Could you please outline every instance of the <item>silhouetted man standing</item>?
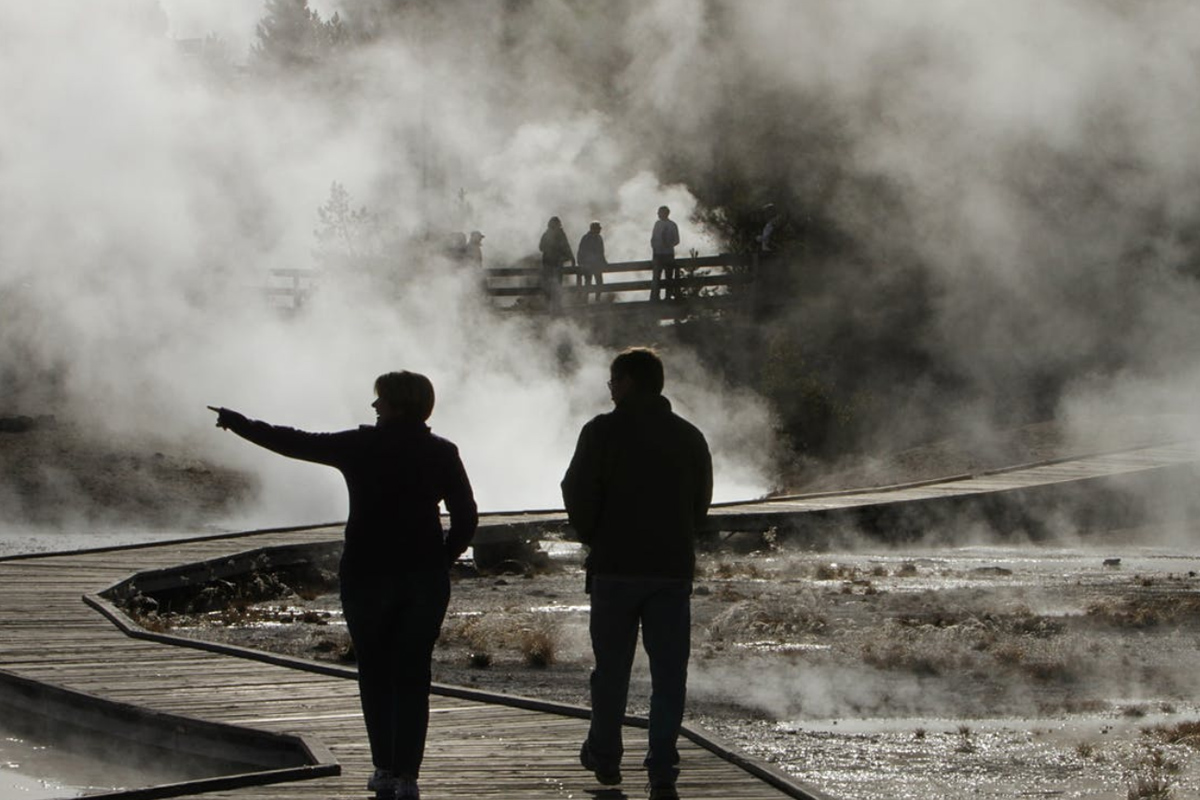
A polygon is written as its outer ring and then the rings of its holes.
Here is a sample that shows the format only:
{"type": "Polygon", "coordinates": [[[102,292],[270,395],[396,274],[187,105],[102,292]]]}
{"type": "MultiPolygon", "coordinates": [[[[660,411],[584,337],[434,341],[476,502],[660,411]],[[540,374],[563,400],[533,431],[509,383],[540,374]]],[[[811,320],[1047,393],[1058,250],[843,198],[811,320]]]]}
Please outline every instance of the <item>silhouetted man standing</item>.
{"type": "Polygon", "coordinates": [[[675,222],[669,219],[670,209],[665,205],[658,208],[658,218],[652,231],[651,240],[653,271],[652,277],[651,300],[657,302],[660,298],[660,281],[665,280],[666,285],[664,293],[668,299],[678,296],[677,278],[678,272],[673,251],[680,241],[678,228],[675,222]]]}
{"type": "Polygon", "coordinates": [[[592,419],[582,429],[574,455],[561,485],[571,525],[589,550],[587,563],[591,600],[590,632],[595,662],[591,678],[591,724],[580,754],[581,763],[605,786],[621,782],[622,727],[639,628],[649,660],[652,684],[648,753],[644,761],[651,785],[650,800],[670,800],[678,797],[675,788],[679,760],[677,741],[683,717],[690,643],[690,599],[695,563],[695,537],[707,514],[712,492],[712,463],[706,440],[697,428],[674,413],[663,394],[663,365],[653,350],[635,347],[620,354],[612,361],[609,387],[615,410],[592,419]]]}
{"type": "MultiPolygon", "coordinates": [[[[581,238],[578,248],[578,264],[580,269],[579,284],[590,285],[594,282],[598,288],[604,284],[603,273],[607,263],[603,238],[601,234],[602,226],[598,221],[594,221],[590,224],[589,231],[581,238]]],[[[595,294],[595,299],[599,302],[601,295],[598,290],[595,294]]],[[[586,291],[583,299],[586,300],[586,291]]]]}
{"type": "Polygon", "coordinates": [[[311,433],[252,420],[228,408],[211,408],[218,413],[217,424],[254,443],[285,456],[335,467],[345,476],[350,502],[339,572],[342,607],[357,659],[360,696],[375,771],[367,785],[380,800],[419,800],[417,777],[423,758],[428,723],[432,654],[448,604],[450,593],[449,567],[467,548],[477,527],[477,511],[470,483],[454,444],[433,434],[426,424],[434,405],[434,388],[426,376],[405,371],[382,374],[375,382],[377,425],[334,433],[311,433]],[[438,509],[443,501],[451,519],[448,532],[443,531],[438,509]]]}

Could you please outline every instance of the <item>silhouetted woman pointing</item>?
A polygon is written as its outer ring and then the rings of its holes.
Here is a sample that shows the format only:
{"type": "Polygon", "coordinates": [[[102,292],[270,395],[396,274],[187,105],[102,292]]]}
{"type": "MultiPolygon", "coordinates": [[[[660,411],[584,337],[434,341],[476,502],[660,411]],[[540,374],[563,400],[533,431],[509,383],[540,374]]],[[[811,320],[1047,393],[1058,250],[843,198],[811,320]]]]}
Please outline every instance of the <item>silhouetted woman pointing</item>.
{"type": "Polygon", "coordinates": [[[349,494],[349,512],[340,567],[340,598],[357,659],[360,694],[375,770],[367,786],[379,798],[413,800],[419,797],[417,782],[428,725],[432,651],[446,611],[450,594],[449,567],[469,545],[477,525],[477,510],[469,480],[454,444],[433,434],[426,424],[434,406],[434,389],[427,377],[408,371],[383,374],[375,382],[377,425],[334,433],[312,433],[251,420],[231,409],[208,407],[218,414],[217,424],[256,444],[286,456],[336,467],[344,474],[349,494]],[[450,516],[449,531],[443,531],[438,503],[443,502],[450,516]]]}

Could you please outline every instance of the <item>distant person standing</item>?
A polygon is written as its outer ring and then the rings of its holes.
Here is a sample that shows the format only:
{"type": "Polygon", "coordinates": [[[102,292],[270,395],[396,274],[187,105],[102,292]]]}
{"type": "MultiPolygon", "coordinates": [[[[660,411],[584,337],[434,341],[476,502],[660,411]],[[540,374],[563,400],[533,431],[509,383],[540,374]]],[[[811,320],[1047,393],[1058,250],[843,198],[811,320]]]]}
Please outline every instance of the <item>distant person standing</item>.
{"type": "Polygon", "coordinates": [[[382,800],[418,800],[417,779],[424,752],[429,715],[432,654],[448,604],[450,593],[449,567],[469,546],[477,525],[477,510],[472,489],[455,445],[433,434],[426,423],[434,404],[434,389],[427,377],[407,371],[381,374],[375,382],[377,425],[334,433],[311,433],[252,420],[235,411],[216,407],[218,426],[284,456],[336,467],[346,479],[350,504],[339,571],[342,607],[357,659],[360,696],[375,771],[367,785],[382,800]],[[450,516],[449,531],[443,531],[438,505],[443,502],[450,516]]]}
{"type": "Polygon", "coordinates": [[[591,599],[590,630],[595,666],[590,678],[592,712],[589,732],[580,752],[581,764],[606,786],[621,782],[622,727],[639,628],[650,665],[652,692],[650,701],[649,748],[644,764],[649,776],[651,800],[674,800],[679,758],[677,742],[684,711],[690,643],[690,598],[694,574],[696,534],[706,517],[712,494],[712,463],[705,437],[696,427],[675,414],[663,394],[663,364],[653,349],[633,348],[618,355],[611,364],[609,387],[615,410],[592,419],[583,428],[561,487],[570,523],[589,552],[586,562],[591,599]]]}
{"type": "Polygon", "coordinates": [[[564,263],[569,262],[573,267],[577,265],[574,254],[560,220],[556,215],[549,219],[547,227],[541,238],[539,246],[542,256],[542,270],[541,279],[543,292],[551,310],[559,310],[561,303],[561,270],[564,263]]]}
{"type": "Polygon", "coordinates": [[[776,240],[784,220],[784,215],[782,211],[777,210],[774,204],[767,204],[763,210],[766,217],[766,221],[759,237],[760,249],[763,254],[773,253],[777,244],[776,240]]]}
{"type": "Polygon", "coordinates": [[[658,208],[658,218],[652,230],[651,243],[653,267],[651,301],[660,300],[660,282],[665,280],[664,294],[669,300],[678,296],[677,282],[678,272],[673,251],[680,241],[678,228],[675,222],[669,219],[670,209],[665,205],[658,208]]]}
{"type": "MultiPolygon", "coordinates": [[[[581,272],[579,283],[592,286],[593,280],[598,288],[604,284],[603,273],[608,263],[605,256],[604,241],[601,234],[602,226],[598,221],[593,221],[589,227],[589,231],[582,236],[578,248],[578,264],[581,272]]],[[[595,301],[600,301],[601,293],[597,290],[595,294],[595,301]]],[[[586,291],[584,297],[586,302],[586,291]]]]}
{"type": "Polygon", "coordinates": [[[472,230],[466,246],[466,253],[465,258],[468,263],[478,269],[482,269],[483,262],[482,249],[482,243],[485,236],[479,230],[472,230]]]}

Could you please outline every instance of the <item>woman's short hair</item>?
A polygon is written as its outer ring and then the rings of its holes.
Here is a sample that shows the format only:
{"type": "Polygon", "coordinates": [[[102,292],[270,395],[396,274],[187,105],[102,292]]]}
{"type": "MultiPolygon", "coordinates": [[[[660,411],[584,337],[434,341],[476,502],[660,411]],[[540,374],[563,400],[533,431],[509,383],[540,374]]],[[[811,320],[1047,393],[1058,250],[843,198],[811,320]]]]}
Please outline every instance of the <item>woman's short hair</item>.
{"type": "Polygon", "coordinates": [[[382,399],[402,418],[417,421],[426,421],[432,413],[435,400],[434,388],[430,380],[424,375],[407,371],[385,373],[376,379],[374,387],[376,395],[382,399]]]}
{"type": "Polygon", "coordinates": [[[653,395],[661,394],[664,384],[664,373],[662,361],[653,349],[644,347],[627,348],[613,360],[610,369],[611,375],[629,377],[638,393],[653,395]]]}

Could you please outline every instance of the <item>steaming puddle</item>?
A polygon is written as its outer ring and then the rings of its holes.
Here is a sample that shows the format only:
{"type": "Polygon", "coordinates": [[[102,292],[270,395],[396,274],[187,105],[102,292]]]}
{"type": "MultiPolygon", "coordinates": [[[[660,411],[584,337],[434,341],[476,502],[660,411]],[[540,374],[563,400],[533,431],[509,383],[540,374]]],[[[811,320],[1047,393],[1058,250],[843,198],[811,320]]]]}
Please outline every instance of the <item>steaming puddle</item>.
{"type": "Polygon", "coordinates": [[[155,773],[154,769],[126,767],[69,751],[57,745],[33,741],[26,737],[15,735],[0,725],[0,800],[47,800],[51,798],[75,797],[114,791],[131,787],[142,787],[181,780],[178,774],[155,773]]]}

